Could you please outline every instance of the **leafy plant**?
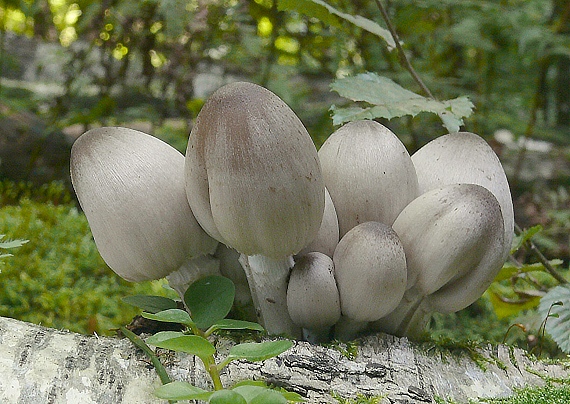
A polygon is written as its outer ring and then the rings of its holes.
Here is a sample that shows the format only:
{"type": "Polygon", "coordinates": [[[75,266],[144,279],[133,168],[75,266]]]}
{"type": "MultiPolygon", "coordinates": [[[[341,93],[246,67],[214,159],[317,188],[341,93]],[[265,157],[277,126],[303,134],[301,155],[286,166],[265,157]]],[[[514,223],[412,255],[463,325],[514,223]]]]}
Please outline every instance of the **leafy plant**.
{"type": "Polygon", "coordinates": [[[161,348],[185,353],[197,356],[210,376],[213,384],[213,391],[205,390],[186,382],[178,381],[169,382],[158,388],[154,393],[161,398],[171,400],[205,400],[211,403],[276,403],[299,402],[303,399],[298,394],[271,389],[263,382],[247,381],[240,382],[228,389],[224,389],[220,377],[221,370],[234,360],[262,361],[281,354],[292,346],[292,342],[288,340],[277,340],[261,342],[249,342],[237,344],[231,348],[228,355],[219,362],[216,358],[216,347],[207,339],[218,330],[240,330],[263,331],[263,327],[256,323],[226,318],[232,307],[235,293],[235,287],[232,281],[227,278],[219,276],[209,276],[192,283],[184,295],[184,302],[189,311],[178,309],[175,301],[155,296],[134,296],[125,298],[125,301],[145,310],[142,316],[148,319],[162,322],[182,324],[186,327],[186,331],[161,331],[146,339],[146,343],[161,348]]]}

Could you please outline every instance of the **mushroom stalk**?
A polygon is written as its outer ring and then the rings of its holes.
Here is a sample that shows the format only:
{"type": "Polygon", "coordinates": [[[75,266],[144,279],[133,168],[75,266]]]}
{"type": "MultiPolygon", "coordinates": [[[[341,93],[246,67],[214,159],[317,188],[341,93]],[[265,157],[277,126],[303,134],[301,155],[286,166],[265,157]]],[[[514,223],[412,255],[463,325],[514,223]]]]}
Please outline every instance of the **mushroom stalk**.
{"type": "Polygon", "coordinates": [[[414,289],[409,289],[404,295],[402,300],[396,309],[384,317],[370,324],[369,328],[375,330],[398,336],[405,336],[415,339],[420,338],[431,318],[432,312],[427,310],[424,301],[424,297],[414,289]]]}
{"type": "Polygon", "coordinates": [[[170,287],[172,287],[178,294],[184,303],[184,295],[189,286],[196,281],[207,276],[214,275],[221,275],[220,270],[220,261],[209,254],[188,259],[179,269],[173,272],[166,277],[170,287]]]}
{"type": "Polygon", "coordinates": [[[261,255],[256,255],[248,256],[242,253],[239,260],[245,271],[248,281],[256,314],[260,322],[270,334],[284,334],[295,338],[299,338],[301,334],[301,329],[293,323],[288,313],[287,306],[287,290],[289,274],[294,262],[292,256],[281,259],[274,259],[261,255]]]}
{"type": "Polygon", "coordinates": [[[334,335],[336,340],[343,341],[350,341],[355,339],[360,332],[364,331],[368,327],[369,323],[368,321],[363,321],[355,320],[345,315],[342,315],[339,320],[334,327],[334,335]]]}

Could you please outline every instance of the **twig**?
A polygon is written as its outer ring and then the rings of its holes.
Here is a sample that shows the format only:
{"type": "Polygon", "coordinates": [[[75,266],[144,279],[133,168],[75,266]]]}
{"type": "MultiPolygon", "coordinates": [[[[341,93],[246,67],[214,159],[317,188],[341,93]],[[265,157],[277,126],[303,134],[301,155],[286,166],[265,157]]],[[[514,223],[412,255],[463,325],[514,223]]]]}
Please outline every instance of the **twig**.
{"type": "MultiPolygon", "coordinates": [[[[536,245],[530,240],[526,240],[525,244],[530,251],[533,252],[549,273],[552,276],[561,284],[566,284],[569,282],[565,278],[560,275],[557,271],[550,263],[547,258],[543,255],[536,245]]],[[[518,233],[523,232],[519,225],[515,222],[515,228],[518,233]]]]}
{"type": "Polygon", "coordinates": [[[380,0],[375,0],[376,3],[388,28],[393,38],[398,52],[399,60],[402,65],[411,75],[415,82],[419,85],[421,89],[428,97],[432,99],[436,99],[429,89],[424,83],[415,70],[411,64],[404,51],[401,45],[400,41],[399,36],[386,10],[380,0]]]}

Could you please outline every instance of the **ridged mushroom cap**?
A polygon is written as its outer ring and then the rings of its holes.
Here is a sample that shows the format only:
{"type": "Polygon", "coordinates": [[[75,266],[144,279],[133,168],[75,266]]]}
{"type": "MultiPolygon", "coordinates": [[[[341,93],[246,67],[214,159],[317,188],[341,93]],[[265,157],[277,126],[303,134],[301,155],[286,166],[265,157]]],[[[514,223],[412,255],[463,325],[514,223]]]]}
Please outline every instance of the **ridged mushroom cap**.
{"type": "Polygon", "coordinates": [[[205,103],[191,132],[187,149],[185,175],[188,201],[199,223],[214,238],[246,255],[260,254],[276,259],[295,254],[315,238],[321,224],[324,207],[324,184],[315,147],[306,129],[292,110],[277,96],[268,90],[255,84],[241,82],[229,84],[217,90],[205,103]]]}
{"type": "Polygon", "coordinates": [[[419,194],[418,184],[413,164],[404,145],[389,129],[374,121],[365,120],[347,123],[332,134],[320,148],[319,153],[325,184],[333,200],[338,218],[341,237],[358,224],[370,221],[375,221],[391,225],[401,210],[419,194]]]}
{"type": "Polygon", "coordinates": [[[396,233],[390,226],[377,222],[365,222],[354,227],[342,237],[334,252],[333,259],[336,278],[340,296],[342,314],[356,321],[375,321],[389,313],[397,307],[406,289],[406,259],[404,249],[396,233]]]}
{"type": "Polygon", "coordinates": [[[176,270],[189,258],[213,251],[218,243],[206,234],[196,221],[186,199],[184,184],[184,156],[169,145],[154,137],[131,129],[116,127],[92,129],[78,138],[72,148],[70,165],[72,182],[80,204],[87,218],[96,244],[103,259],[117,274],[129,281],[139,281],[161,278],[176,270]]]}

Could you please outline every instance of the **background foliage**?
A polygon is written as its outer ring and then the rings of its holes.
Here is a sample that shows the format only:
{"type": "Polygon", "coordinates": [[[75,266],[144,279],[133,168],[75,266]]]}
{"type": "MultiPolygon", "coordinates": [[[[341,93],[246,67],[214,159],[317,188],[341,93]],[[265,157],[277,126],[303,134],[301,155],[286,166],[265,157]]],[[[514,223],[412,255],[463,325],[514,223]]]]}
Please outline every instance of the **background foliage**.
{"type": "MultiPolygon", "coordinates": [[[[209,93],[224,82],[239,79],[256,82],[274,91],[296,111],[319,146],[349,112],[370,109],[405,142],[411,152],[446,131],[437,115],[427,113],[431,101],[400,63],[401,59],[390,40],[375,2],[335,0],[147,0],[136,2],[125,0],[5,0],[0,3],[0,116],[26,111],[42,119],[48,127],[62,129],[72,138],[92,125],[141,125],[183,151],[192,121],[209,93]],[[408,100],[397,110],[384,111],[377,106],[393,105],[388,87],[425,97],[419,108],[408,100]],[[371,77],[382,86],[371,97],[359,98],[352,93],[351,81],[371,77]],[[26,46],[32,47],[37,57],[26,56],[26,46]]],[[[532,238],[549,259],[561,259],[557,269],[567,278],[570,255],[569,139],[570,133],[570,0],[486,0],[482,1],[424,0],[395,0],[383,2],[398,32],[407,58],[438,100],[458,100],[464,129],[484,136],[496,149],[507,169],[515,201],[517,221],[525,228],[539,223],[544,229],[532,238]],[[550,150],[535,157],[530,140],[549,140],[550,150]],[[526,175],[540,172],[545,163],[555,166],[548,178],[526,175]],[[507,129],[511,140],[498,142],[494,134],[507,129]]],[[[85,220],[70,197],[47,186],[39,191],[29,186],[5,183],[0,193],[0,234],[31,240],[3,265],[0,314],[84,332],[99,331],[128,321],[129,309],[121,306],[117,295],[132,294],[132,288],[157,289],[156,285],[131,286],[116,278],[97,255],[85,220]]],[[[538,262],[531,249],[524,246],[513,255],[513,273],[495,284],[483,299],[465,311],[452,316],[436,316],[432,325],[435,338],[503,339],[531,349],[539,344],[554,355],[561,355],[552,342],[544,339],[540,328],[545,316],[535,310],[541,298],[558,283],[542,269],[531,271],[526,266],[538,262]],[[516,322],[525,324],[525,330],[508,328],[516,322]]]]}

